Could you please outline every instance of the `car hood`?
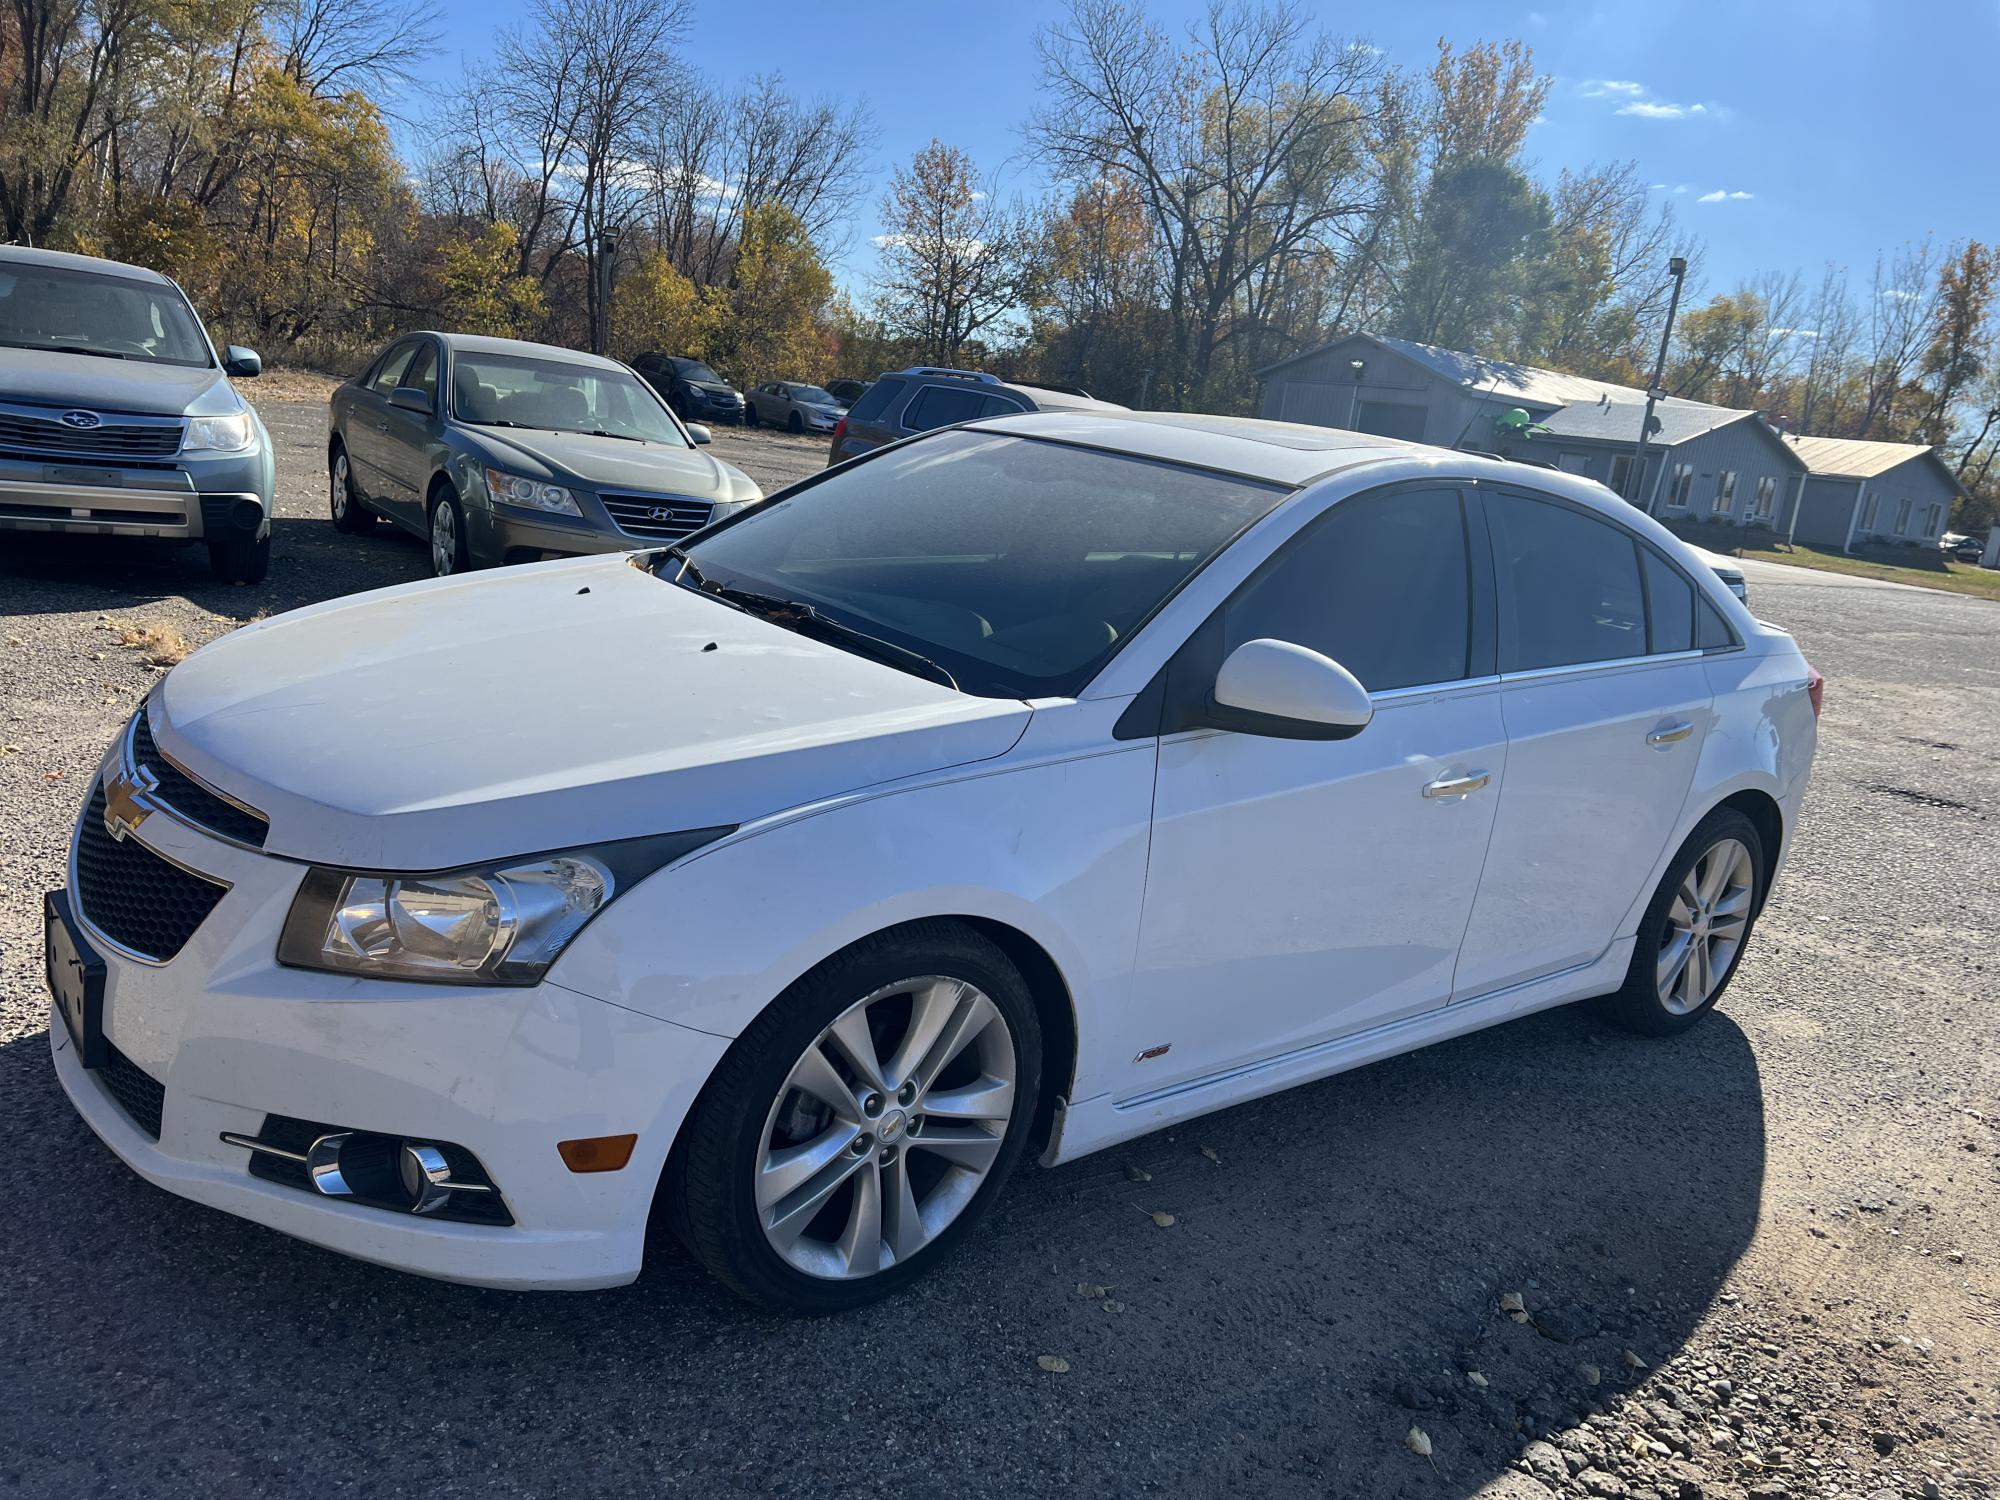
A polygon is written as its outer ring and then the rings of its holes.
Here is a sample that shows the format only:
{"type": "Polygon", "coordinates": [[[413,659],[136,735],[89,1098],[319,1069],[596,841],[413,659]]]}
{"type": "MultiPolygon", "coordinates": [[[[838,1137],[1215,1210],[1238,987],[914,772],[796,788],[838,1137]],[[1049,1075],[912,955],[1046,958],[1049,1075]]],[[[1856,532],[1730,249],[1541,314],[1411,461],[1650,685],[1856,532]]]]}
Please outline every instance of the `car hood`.
{"type": "Polygon", "coordinates": [[[412,584],[329,602],[239,629],[186,659],[156,689],[153,726],[160,747],[188,770],[269,816],[268,852],[321,863],[390,870],[428,870],[648,834],[732,825],[848,792],[1002,754],[1019,738],[1032,711],[1020,701],[977,698],[781,628],[643,572],[621,557],[593,557],[412,584]]]}
{"type": "Polygon", "coordinates": [[[207,369],[48,351],[11,349],[0,350],[0,400],[92,410],[157,415],[226,415],[242,409],[242,403],[219,368],[207,369]]]}
{"type": "Polygon", "coordinates": [[[576,481],[585,488],[673,494],[725,503],[760,498],[762,493],[748,475],[702,451],[572,433],[480,428],[479,437],[498,465],[528,469],[532,477],[576,481]]]}

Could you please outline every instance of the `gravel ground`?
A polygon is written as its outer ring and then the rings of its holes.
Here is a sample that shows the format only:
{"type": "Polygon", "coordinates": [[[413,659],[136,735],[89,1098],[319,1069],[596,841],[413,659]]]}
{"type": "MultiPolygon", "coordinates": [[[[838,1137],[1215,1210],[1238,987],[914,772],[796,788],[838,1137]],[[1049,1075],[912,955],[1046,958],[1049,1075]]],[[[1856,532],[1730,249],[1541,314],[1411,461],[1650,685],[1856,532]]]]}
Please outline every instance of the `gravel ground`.
{"type": "MultiPolygon", "coordinates": [[[[1774,569],[1752,581],[1759,610],[1793,630],[1829,680],[1821,754],[1801,839],[1723,1011],[1685,1038],[1653,1043],[1606,1031],[1579,1010],[1542,1016],[1305,1088],[1055,1170],[1025,1169],[968,1250],[903,1298],[838,1321],[791,1321],[746,1311],[662,1241],[635,1287],[575,1296],[482,1293],[367,1268],[157,1192],[122,1168],[72,1115],[48,1066],[38,918],[95,757],[157,671],[119,628],[152,626],[196,644],[256,614],[422,574],[416,539],[339,537],[322,517],[322,406],[267,398],[283,489],[272,577],[259,589],[211,586],[200,553],[0,543],[0,1119],[17,1158],[0,1175],[0,1488],[31,1495],[1017,1494],[1737,1497],[1993,1495],[2000,1469],[2000,1019],[1994,1010],[2000,933],[2000,607],[1944,594],[1835,585],[1774,569]]],[[[819,442],[725,432],[715,449],[773,488],[823,461],[819,442]]]]}

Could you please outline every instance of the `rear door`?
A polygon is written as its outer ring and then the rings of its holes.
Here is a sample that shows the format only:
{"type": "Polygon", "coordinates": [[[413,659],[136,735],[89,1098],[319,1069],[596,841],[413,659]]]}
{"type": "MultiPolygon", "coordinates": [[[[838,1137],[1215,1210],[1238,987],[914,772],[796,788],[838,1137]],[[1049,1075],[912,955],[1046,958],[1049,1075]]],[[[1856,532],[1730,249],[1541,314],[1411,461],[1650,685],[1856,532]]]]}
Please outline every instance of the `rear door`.
{"type": "Polygon", "coordinates": [[[419,340],[406,339],[393,343],[354,390],[342,434],[350,460],[350,471],[359,492],[373,504],[393,506],[394,486],[389,471],[388,412],[387,394],[397,386],[417,349],[419,340]]]}
{"type": "Polygon", "coordinates": [[[1623,919],[1642,892],[1679,818],[1712,716],[1700,634],[1720,622],[1679,567],[1609,518],[1545,494],[1481,487],[1499,593],[1499,661],[1508,768],[1482,879],[1459,961],[1453,999],[1464,1000],[1589,963],[1622,935],[1623,919]]]}

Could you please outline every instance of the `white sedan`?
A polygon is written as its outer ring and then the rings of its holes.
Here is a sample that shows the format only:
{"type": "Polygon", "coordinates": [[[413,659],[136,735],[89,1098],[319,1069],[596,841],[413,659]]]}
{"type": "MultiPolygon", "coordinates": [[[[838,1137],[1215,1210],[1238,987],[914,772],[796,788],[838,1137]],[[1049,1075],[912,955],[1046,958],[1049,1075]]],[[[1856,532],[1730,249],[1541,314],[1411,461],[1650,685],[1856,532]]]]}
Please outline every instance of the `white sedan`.
{"type": "Polygon", "coordinates": [[[177,666],[106,756],[74,835],[69,888],[47,900],[54,1067],[82,1117],[137,1172],[168,1190],[366,1260],[452,1280],[520,1288],[613,1286],[639,1274],[648,1220],[664,1217],[722,1281],[763,1304],[824,1311],[864,1302],[918,1277],[981,1219],[1024,1151],[1058,1164],[1194,1116],[1552,1006],[1590,998],[1625,1026],[1665,1034],[1696,1023],[1726,989],[1790,842],[1814,751],[1821,683],[1788,635],[1758,621],[1667,531],[1585,479],[1340,431],[1199,417],[1037,413],[945,429],[830,471],[670,549],[453,577],[330,602],[239,629],[177,666]]]}

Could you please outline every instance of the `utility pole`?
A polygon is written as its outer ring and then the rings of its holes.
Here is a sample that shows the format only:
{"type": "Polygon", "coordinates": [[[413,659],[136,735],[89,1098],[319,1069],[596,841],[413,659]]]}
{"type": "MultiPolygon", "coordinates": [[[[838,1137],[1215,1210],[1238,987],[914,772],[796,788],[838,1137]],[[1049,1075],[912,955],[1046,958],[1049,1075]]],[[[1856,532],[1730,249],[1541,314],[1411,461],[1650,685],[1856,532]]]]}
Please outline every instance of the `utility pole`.
{"type": "Polygon", "coordinates": [[[617,251],[617,241],[613,235],[607,232],[598,236],[598,276],[597,317],[592,332],[593,353],[604,355],[609,353],[610,317],[610,302],[613,280],[612,264],[617,251]]]}
{"type": "Polygon", "coordinates": [[[1674,283],[1653,377],[1647,392],[1647,399],[1633,455],[1632,472],[1628,476],[1624,498],[1635,505],[1639,504],[1638,496],[1643,486],[1644,466],[1655,404],[1666,397],[1663,387],[1664,372],[1678,306],[1682,293],[1687,264],[1685,257],[1675,256],[1670,259],[1669,271],[1674,283]]]}

